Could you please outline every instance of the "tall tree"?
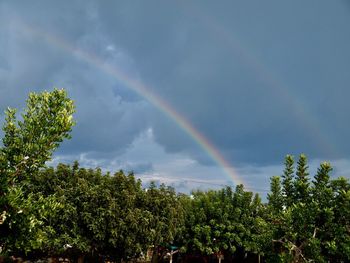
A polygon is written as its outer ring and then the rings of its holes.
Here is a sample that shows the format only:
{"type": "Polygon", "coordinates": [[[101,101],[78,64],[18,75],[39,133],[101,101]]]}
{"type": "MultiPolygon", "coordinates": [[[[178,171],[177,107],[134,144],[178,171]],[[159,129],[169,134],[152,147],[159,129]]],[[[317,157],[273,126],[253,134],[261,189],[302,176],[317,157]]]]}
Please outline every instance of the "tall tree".
{"type": "Polygon", "coordinates": [[[161,183],[159,189],[153,181],[145,192],[145,208],[149,215],[148,233],[149,239],[149,243],[154,249],[152,257],[152,263],[156,263],[160,260],[158,250],[159,246],[166,246],[173,243],[179,230],[183,224],[184,212],[178,197],[174,189],[161,183]]]}
{"type": "Polygon", "coordinates": [[[308,202],[308,198],[310,193],[310,188],[308,168],[306,155],[302,154],[301,154],[298,161],[297,166],[295,184],[295,197],[296,201],[301,202],[308,202]]]}
{"type": "Polygon", "coordinates": [[[31,193],[27,186],[31,175],[37,172],[51,157],[53,152],[65,138],[70,138],[70,132],[74,123],[72,116],[74,109],[73,101],[68,98],[66,92],[63,90],[54,89],[52,92],[30,93],[25,111],[21,115],[21,120],[17,120],[16,110],[10,108],[5,112],[6,116],[5,123],[3,127],[4,134],[3,141],[3,145],[0,149],[0,211],[1,216],[0,223],[0,245],[5,250],[11,250],[8,246],[7,238],[13,236],[13,232],[16,232],[18,239],[15,246],[23,251],[27,251],[34,247],[40,246],[44,241],[44,237],[42,231],[36,231],[40,225],[42,212],[39,213],[37,209],[41,207],[53,207],[54,197],[47,199],[43,198],[40,194],[31,193]],[[21,241],[21,238],[25,238],[32,237],[32,242],[21,241]]]}
{"type": "Polygon", "coordinates": [[[330,204],[332,197],[332,191],[330,183],[330,175],[329,175],[332,170],[332,168],[329,162],[325,162],[321,163],[314,178],[316,180],[312,183],[314,184],[313,193],[314,200],[316,201],[323,206],[326,206],[330,204]]]}
{"type": "Polygon", "coordinates": [[[339,178],[332,180],[330,184],[333,191],[333,200],[331,210],[333,213],[333,221],[331,229],[332,240],[328,239],[325,243],[325,246],[330,257],[334,262],[350,262],[350,185],[349,180],[343,177],[339,177],[339,178]]]}
{"type": "Polygon", "coordinates": [[[281,213],[283,208],[283,198],[281,186],[280,177],[278,176],[273,176],[271,179],[271,184],[270,188],[271,193],[268,194],[267,197],[270,206],[275,214],[281,213]]]}
{"type": "Polygon", "coordinates": [[[198,191],[193,193],[192,197],[186,203],[186,214],[185,233],[182,241],[184,250],[193,253],[198,253],[209,256],[219,253],[225,255],[225,262],[232,262],[234,259],[239,260],[243,260],[245,256],[256,257],[264,252],[264,247],[269,239],[265,237],[269,232],[267,225],[262,215],[263,206],[259,197],[254,195],[250,192],[244,191],[243,185],[238,185],[234,191],[229,187],[219,190],[210,190],[206,192],[198,191]]]}
{"type": "MultiPolygon", "coordinates": [[[[350,186],[347,180],[341,178],[331,181],[329,176],[332,169],[331,165],[327,162],[321,163],[314,178],[313,184],[309,183],[307,168],[307,161],[305,156],[301,155],[298,162],[296,179],[294,180],[291,188],[295,190],[290,199],[292,201],[290,206],[286,206],[279,214],[278,218],[278,224],[270,224],[274,231],[274,243],[276,248],[280,248],[274,251],[279,253],[274,256],[285,262],[347,262],[350,258],[350,212],[350,186]]],[[[290,162],[285,165],[289,166],[290,162]]],[[[272,192],[269,196],[273,196],[272,192]]]]}
{"type": "Polygon", "coordinates": [[[282,181],[283,191],[282,189],[284,202],[285,207],[289,207],[293,204],[294,200],[295,189],[294,188],[294,159],[292,155],[287,155],[285,158],[285,163],[284,161],[285,167],[284,172],[282,176],[282,181]]]}
{"type": "Polygon", "coordinates": [[[329,245],[333,238],[334,219],[334,213],[333,208],[334,204],[333,191],[330,184],[330,177],[329,173],[333,170],[329,162],[324,162],[320,164],[320,165],[314,178],[312,190],[312,199],[313,208],[315,216],[315,239],[317,236],[317,248],[326,261],[327,258],[330,259],[330,255],[332,250],[329,245]]]}

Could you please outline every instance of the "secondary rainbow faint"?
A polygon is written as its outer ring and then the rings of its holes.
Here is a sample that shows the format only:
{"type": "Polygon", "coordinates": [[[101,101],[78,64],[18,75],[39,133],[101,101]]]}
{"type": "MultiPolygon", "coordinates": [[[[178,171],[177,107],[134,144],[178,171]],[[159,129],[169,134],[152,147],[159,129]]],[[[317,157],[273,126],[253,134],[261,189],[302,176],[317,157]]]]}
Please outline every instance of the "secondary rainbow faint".
{"type": "Polygon", "coordinates": [[[234,168],[225,158],[216,146],[212,143],[199,131],[182,115],[174,108],[162,98],[158,95],[150,90],[145,84],[136,79],[131,78],[115,65],[111,65],[95,54],[76,47],[71,43],[65,39],[36,26],[30,25],[17,20],[16,27],[35,36],[43,38],[48,43],[53,45],[65,51],[70,53],[96,67],[102,71],[110,75],[130,89],[134,91],[148,101],[162,112],[169,117],[184,131],[204,150],[207,154],[224,172],[235,185],[242,184],[249,189],[248,183],[242,179],[234,168]]]}
{"type": "Polygon", "coordinates": [[[208,32],[214,34],[213,38],[221,40],[217,42],[222,45],[226,45],[245,65],[249,66],[250,69],[266,86],[277,97],[290,108],[292,114],[293,114],[297,117],[300,124],[308,134],[310,140],[315,140],[321,151],[324,151],[336,156],[341,156],[341,154],[335,146],[336,145],[328,135],[324,132],[321,124],[318,118],[311,112],[307,103],[303,102],[302,98],[292,93],[292,88],[286,85],[286,83],[270,68],[254,55],[250,49],[246,45],[242,43],[241,38],[235,35],[233,31],[225,27],[216,20],[212,13],[206,13],[202,7],[202,5],[196,5],[189,1],[177,1],[174,3],[178,4],[182,11],[186,12],[190,17],[195,18],[203,25],[208,32]]]}

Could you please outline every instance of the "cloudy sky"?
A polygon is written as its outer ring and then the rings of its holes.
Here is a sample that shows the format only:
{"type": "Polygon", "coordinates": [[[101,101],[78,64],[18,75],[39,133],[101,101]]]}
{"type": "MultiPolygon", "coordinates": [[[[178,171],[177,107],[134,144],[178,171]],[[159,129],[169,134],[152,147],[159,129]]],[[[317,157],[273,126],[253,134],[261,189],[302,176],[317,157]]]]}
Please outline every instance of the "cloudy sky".
{"type": "Polygon", "coordinates": [[[154,180],[174,185],[180,192],[195,188],[219,187],[243,182],[249,189],[265,194],[269,184],[269,176],[282,174],[284,155],[306,153],[313,173],[320,161],[330,160],[334,167],[334,176],[350,176],[349,118],[350,106],[350,3],[345,0],[284,1],[276,0],[258,1],[183,1],[98,1],[88,0],[66,1],[12,1],[0,0],[0,109],[2,113],[7,106],[23,108],[28,93],[64,87],[76,104],[76,121],[71,140],[64,143],[55,155],[54,163],[78,160],[83,166],[98,167],[113,171],[121,169],[134,172],[145,181],[154,180]]]}

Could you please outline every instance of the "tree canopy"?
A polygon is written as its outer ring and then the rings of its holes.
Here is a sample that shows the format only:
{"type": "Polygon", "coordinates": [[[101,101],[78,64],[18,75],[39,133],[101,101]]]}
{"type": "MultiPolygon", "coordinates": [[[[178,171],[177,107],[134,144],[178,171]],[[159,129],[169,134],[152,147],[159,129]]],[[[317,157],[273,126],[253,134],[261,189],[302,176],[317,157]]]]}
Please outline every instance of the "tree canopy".
{"type": "Polygon", "coordinates": [[[74,124],[72,115],[74,112],[74,106],[73,101],[68,98],[64,89],[60,90],[56,89],[51,92],[31,93],[27,101],[27,107],[21,115],[19,120],[15,109],[8,108],[6,112],[6,118],[3,128],[4,136],[2,141],[3,145],[0,149],[0,209],[1,213],[0,224],[1,235],[0,238],[0,244],[3,250],[8,251],[13,251],[18,247],[25,253],[36,247],[40,247],[45,241],[47,237],[47,232],[37,226],[42,224],[46,214],[51,213],[61,205],[55,200],[55,194],[45,199],[42,194],[31,191],[28,185],[32,176],[40,170],[51,157],[54,151],[65,138],[70,138],[69,134],[74,124]],[[27,237],[31,237],[30,241],[26,240],[27,237]]]}

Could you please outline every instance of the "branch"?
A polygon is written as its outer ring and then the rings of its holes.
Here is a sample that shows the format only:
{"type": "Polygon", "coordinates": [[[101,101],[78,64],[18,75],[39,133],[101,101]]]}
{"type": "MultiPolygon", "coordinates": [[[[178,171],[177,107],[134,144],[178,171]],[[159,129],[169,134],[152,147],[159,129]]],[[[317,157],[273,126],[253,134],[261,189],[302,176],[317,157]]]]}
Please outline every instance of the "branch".
{"type": "Polygon", "coordinates": [[[315,227],[313,235],[313,239],[314,237],[315,239],[316,235],[317,228],[315,227]]]}

